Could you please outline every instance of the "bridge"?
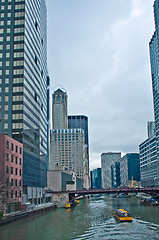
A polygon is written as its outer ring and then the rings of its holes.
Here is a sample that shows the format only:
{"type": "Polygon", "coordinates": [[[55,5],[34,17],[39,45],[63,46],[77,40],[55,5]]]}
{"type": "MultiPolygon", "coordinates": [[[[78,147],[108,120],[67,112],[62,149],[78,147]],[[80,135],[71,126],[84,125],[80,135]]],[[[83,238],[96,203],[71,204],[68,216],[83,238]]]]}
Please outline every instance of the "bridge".
{"type": "Polygon", "coordinates": [[[117,194],[122,193],[126,194],[131,193],[145,193],[150,195],[155,196],[158,198],[159,198],[159,187],[142,187],[138,188],[118,188],[100,189],[93,189],[85,190],[87,189],[82,190],[78,190],[60,191],[48,191],[54,194],[52,195],[67,194],[70,201],[75,198],[75,195],[79,195],[79,196],[83,195],[100,194],[117,194]]]}

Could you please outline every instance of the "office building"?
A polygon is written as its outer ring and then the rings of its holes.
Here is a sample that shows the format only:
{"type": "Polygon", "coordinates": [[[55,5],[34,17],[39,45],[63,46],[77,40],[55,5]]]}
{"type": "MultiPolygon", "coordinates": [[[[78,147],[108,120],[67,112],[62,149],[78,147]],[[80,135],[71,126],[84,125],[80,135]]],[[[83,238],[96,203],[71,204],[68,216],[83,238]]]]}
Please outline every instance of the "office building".
{"type": "Polygon", "coordinates": [[[121,158],[121,153],[119,152],[109,152],[105,153],[102,153],[101,156],[101,162],[102,178],[102,187],[103,189],[107,189],[107,188],[111,187],[111,165],[116,162],[119,162],[121,158]]]}
{"type": "Polygon", "coordinates": [[[116,188],[120,186],[120,162],[115,162],[115,163],[111,165],[111,186],[114,188],[116,188]]]}
{"type": "Polygon", "coordinates": [[[52,118],[53,122],[52,124],[53,128],[50,132],[50,153],[49,166],[49,170],[53,170],[54,165],[58,164],[65,167],[70,171],[76,172],[78,178],[81,178],[83,182],[83,188],[89,188],[89,176],[88,141],[88,125],[87,117],[81,116],[76,119],[80,120],[74,122],[74,117],[71,116],[70,120],[69,129],[68,126],[67,103],[67,99],[68,97],[66,92],[61,89],[57,89],[52,96],[52,118]],[[85,141],[85,127],[86,131],[87,140],[85,141]]]}
{"type": "Polygon", "coordinates": [[[141,182],[142,186],[159,186],[159,86],[159,53],[158,55],[159,49],[159,0],[155,0],[154,3],[154,13],[155,27],[155,31],[149,43],[150,55],[151,70],[152,84],[153,97],[154,111],[155,122],[150,122],[148,128],[148,139],[142,143],[141,143],[139,147],[140,153],[140,160],[141,178],[141,182]]]}
{"type": "Polygon", "coordinates": [[[24,193],[26,196],[26,201],[28,201],[27,196],[30,192],[35,192],[33,198],[35,202],[40,201],[37,199],[42,197],[38,195],[47,184],[47,36],[46,31],[47,27],[46,20],[47,18],[45,0],[17,0],[13,1],[10,0],[6,1],[0,1],[0,85],[1,124],[1,133],[6,134],[23,144],[23,177],[24,193]]]}
{"type": "Polygon", "coordinates": [[[148,137],[144,142],[139,145],[140,161],[141,182],[141,185],[142,187],[155,186],[157,185],[158,173],[158,167],[157,154],[156,141],[156,137],[154,129],[155,127],[153,123],[151,124],[148,121],[148,129],[147,127],[148,133],[148,137]]]}
{"type": "Polygon", "coordinates": [[[71,115],[73,116],[68,116],[68,128],[71,129],[82,129],[84,130],[85,140],[85,159],[84,164],[85,162],[84,171],[84,186],[87,188],[89,188],[89,147],[88,130],[88,117],[83,115],[71,115]]]}
{"type": "Polygon", "coordinates": [[[14,212],[21,210],[22,203],[23,187],[22,189],[23,183],[23,145],[9,136],[2,134],[0,134],[0,144],[1,148],[0,155],[0,211],[1,211],[5,214],[11,213],[14,212]]]}
{"type": "Polygon", "coordinates": [[[50,140],[50,166],[49,170],[53,170],[55,165],[59,165],[67,167],[68,170],[71,171],[75,172],[79,178],[83,179],[84,169],[83,171],[85,158],[84,152],[85,154],[84,147],[85,147],[84,140],[84,130],[82,129],[53,129],[52,131],[51,129],[50,140]]]}
{"type": "Polygon", "coordinates": [[[121,186],[124,187],[128,187],[132,186],[133,183],[135,187],[136,186],[140,187],[140,163],[139,154],[137,153],[127,153],[126,155],[121,158],[120,163],[120,176],[121,186]]]}
{"type": "Polygon", "coordinates": [[[94,169],[90,172],[91,178],[91,189],[101,189],[102,188],[101,177],[101,168],[96,168],[98,169],[94,169]]]}
{"type": "Polygon", "coordinates": [[[68,97],[66,91],[61,90],[63,89],[58,89],[53,93],[52,98],[52,128],[55,129],[67,129],[68,127],[68,123],[67,106],[67,99],[68,97]]]}

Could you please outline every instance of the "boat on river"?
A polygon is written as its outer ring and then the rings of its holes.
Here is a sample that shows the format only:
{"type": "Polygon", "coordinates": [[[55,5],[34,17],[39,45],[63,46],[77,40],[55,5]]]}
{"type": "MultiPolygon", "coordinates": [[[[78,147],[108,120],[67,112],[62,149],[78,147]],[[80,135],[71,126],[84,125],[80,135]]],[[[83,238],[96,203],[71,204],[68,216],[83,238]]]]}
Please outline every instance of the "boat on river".
{"type": "Polygon", "coordinates": [[[114,215],[118,221],[119,220],[121,222],[131,222],[132,221],[132,217],[130,213],[127,213],[129,212],[123,209],[119,209],[115,211],[114,210],[114,215]]]}
{"type": "Polygon", "coordinates": [[[77,201],[71,201],[73,202],[66,203],[65,206],[66,209],[74,207],[77,205],[77,201]]]}
{"type": "Polygon", "coordinates": [[[141,200],[138,202],[142,205],[156,206],[159,206],[159,203],[156,199],[152,198],[146,198],[141,200]]]}

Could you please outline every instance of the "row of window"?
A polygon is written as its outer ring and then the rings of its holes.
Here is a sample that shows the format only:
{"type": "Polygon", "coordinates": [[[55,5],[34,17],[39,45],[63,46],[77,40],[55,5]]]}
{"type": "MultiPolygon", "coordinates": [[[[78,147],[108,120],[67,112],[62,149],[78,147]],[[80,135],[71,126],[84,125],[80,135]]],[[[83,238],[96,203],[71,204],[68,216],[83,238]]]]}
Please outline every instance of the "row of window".
{"type": "MultiPolygon", "coordinates": [[[[22,129],[23,127],[23,123],[12,123],[12,129],[22,129]]],[[[8,129],[8,123],[4,123],[4,129],[8,129]]]]}
{"type": "MultiPolygon", "coordinates": [[[[23,96],[21,95],[17,95],[19,96],[13,96],[13,101],[15,102],[19,101],[23,101],[23,96]]],[[[5,102],[8,102],[9,100],[9,96],[5,96],[5,102]]],[[[1,95],[0,97],[0,102],[1,100],[1,95]]]]}
{"type": "Polygon", "coordinates": [[[21,176],[22,174],[22,169],[19,169],[19,174],[18,173],[18,168],[9,167],[7,164],[6,169],[6,173],[9,174],[13,175],[13,174],[17,176],[19,176],[17,175],[21,176]]]}
{"type": "MultiPolygon", "coordinates": [[[[23,12],[15,12],[15,17],[24,17],[25,15],[25,13],[23,12]]],[[[11,12],[8,12],[7,15],[7,17],[11,17],[11,12]]],[[[4,13],[1,13],[0,17],[3,18],[4,18],[4,13]]],[[[2,23],[2,25],[3,25],[3,24],[2,23]]]]}
{"type": "Polygon", "coordinates": [[[19,181],[16,179],[11,179],[10,183],[9,180],[9,178],[6,178],[6,185],[9,186],[14,187],[12,186],[19,187],[17,186],[22,187],[22,182],[20,179],[19,181]]]}
{"type": "MultiPolygon", "coordinates": [[[[6,147],[7,149],[11,149],[11,151],[14,151],[14,149],[17,154],[19,151],[19,154],[22,154],[22,148],[17,146],[18,145],[14,145],[12,142],[10,145],[9,141],[6,141],[6,147]]],[[[7,156],[9,160],[9,155],[7,152],[7,156]]]]}
{"type": "MultiPolygon", "coordinates": [[[[14,84],[19,83],[23,83],[23,78],[13,78],[13,82],[14,84]]],[[[5,84],[9,84],[9,78],[5,78],[5,84]]],[[[0,77],[0,84],[2,84],[2,79],[0,77]]]]}
{"type": "MultiPolygon", "coordinates": [[[[22,75],[24,71],[23,69],[14,69],[13,72],[14,75],[22,75]]],[[[6,70],[5,73],[7,75],[9,75],[9,70],[6,70]]],[[[2,75],[2,70],[0,70],[0,75],[2,75]]]]}
{"type": "Polygon", "coordinates": [[[21,198],[22,196],[22,194],[20,190],[18,195],[18,191],[15,191],[15,197],[13,193],[14,193],[13,190],[9,193],[10,192],[6,191],[6,198],[8,199],[9,198],[13,198],[11,199],[15,198],[19,198],[17,197],[21,198]]]}

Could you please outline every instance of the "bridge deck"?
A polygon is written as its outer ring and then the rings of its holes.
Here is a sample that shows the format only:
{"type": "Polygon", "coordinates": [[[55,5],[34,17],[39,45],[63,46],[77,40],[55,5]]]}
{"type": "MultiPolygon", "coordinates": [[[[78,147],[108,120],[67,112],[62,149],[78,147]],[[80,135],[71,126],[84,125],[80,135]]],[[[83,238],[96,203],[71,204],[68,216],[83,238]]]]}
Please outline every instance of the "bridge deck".
{"type": "Polygon", "coordinates": [[[78,190],[62,191],[48,191],[55,194],[61,193],[78,194],[82,195],[95,194],[106,194],[123,193],[136,193],[140,192],[149,193],[154,193],[159,194],[159,187],[144,187],[139,188],[118,188],[102,189],[96,189],[82,190],[78,190]]]}

